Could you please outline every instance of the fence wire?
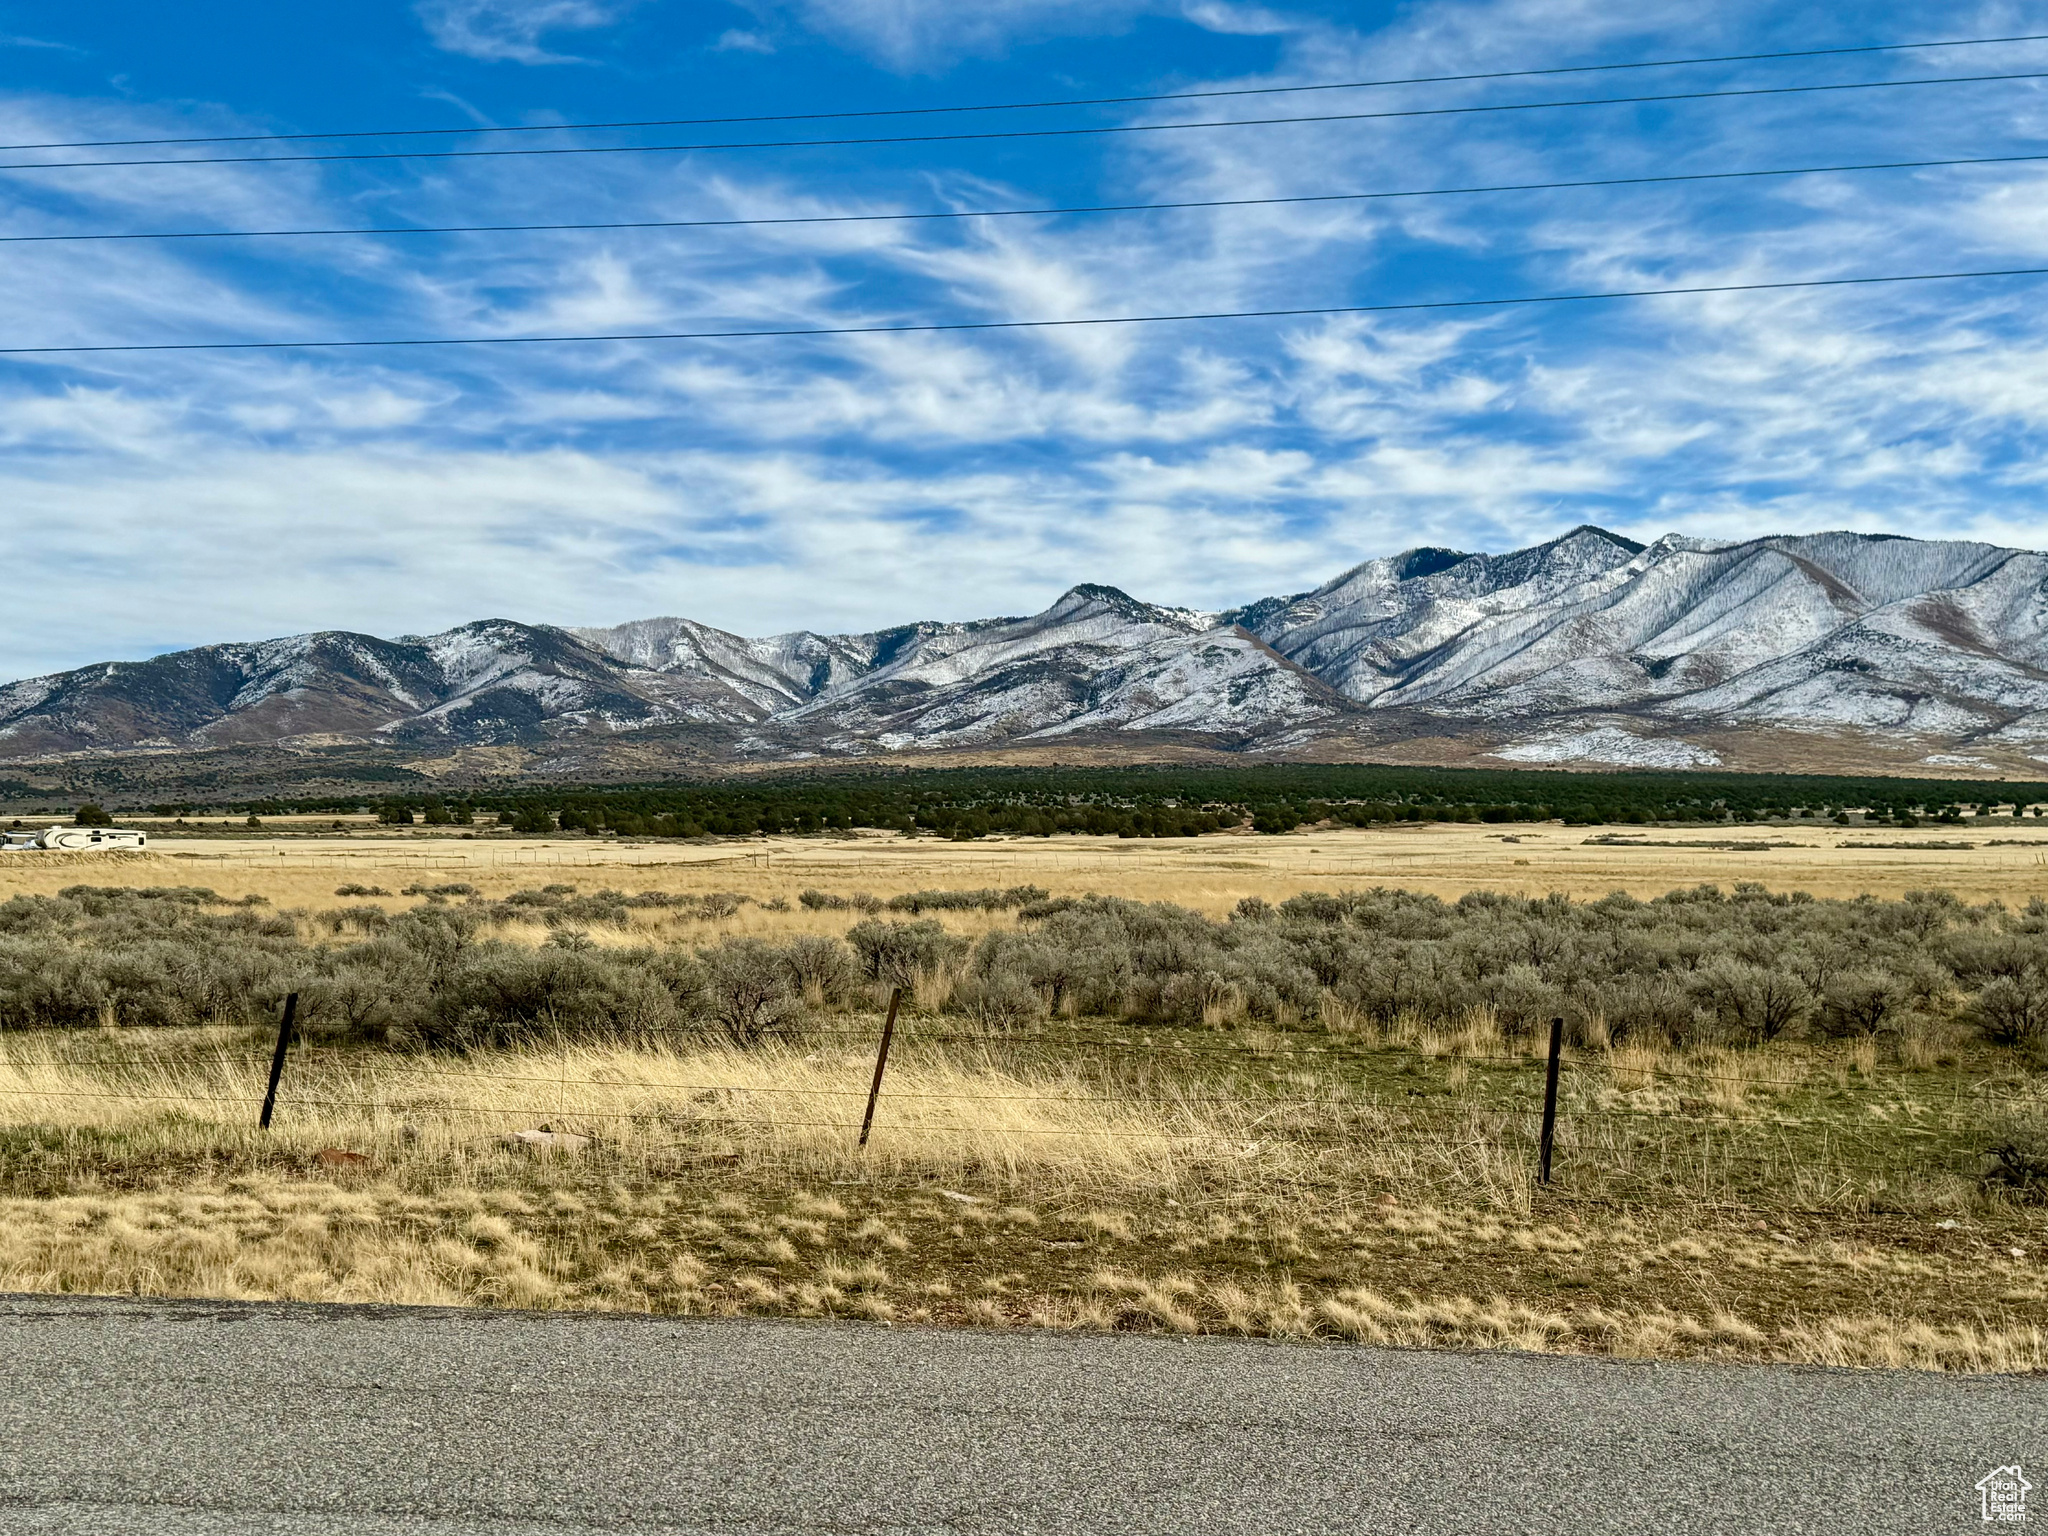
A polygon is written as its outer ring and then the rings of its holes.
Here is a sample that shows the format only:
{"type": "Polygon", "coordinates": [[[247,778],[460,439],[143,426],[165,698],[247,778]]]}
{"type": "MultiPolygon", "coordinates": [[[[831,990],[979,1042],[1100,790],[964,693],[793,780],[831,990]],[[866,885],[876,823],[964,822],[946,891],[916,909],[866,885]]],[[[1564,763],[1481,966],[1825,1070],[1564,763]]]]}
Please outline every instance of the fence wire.
{"type": "MultiPolygon", "coordinates": [[[[1618,1062],[1566,1054],[1554,1144],[1566,1170],[1604,1156],[1625,1162],[1600,1172],[1620,1193],[1544,1190],[1547,1204],[1637,1208],[1672,1195],[1676,1168],[1696,1207],[1783,1217],[1809,1208],[1747,1203],[1714,1186],[1716,1180],[1798,1179],[1801,1159],[1830,1158],[1850,1200],[1891,1179],[1958,1172],[1957,1160],[1984,1156],[1960,1113],[1963,1103],[2015,1098],[2038,1090],[2023,1075],[2003,1073],[1953,1085],[1954,1116],[1850,1125],[1814,1117],[1815,1103],[1796,1122],[1765,1093],[1831,1095],[1844,1086],[1833,1063],[1802,1079],[1719,1073],[1681,1064],[1618,1062]],[[1679,1108],[1602,1101],[1601,1096],[1660,1090],[1688,1095],[1679,1108]],[[1733,1103],[1705,1115],[1687,1090],[1708,1084],[1734,1085],[1733,1103]]],[[[1514,1099],[1415,1088],[1393,1097],[1343,1085],[1310,1094],[1050,1085],[1023,1080],[986,1089],[891,1085],[884,1074],[876,1125],[884,1137],[1180,1144],[1248,1157],[1285,1145],[1320,1153],[1383,1146],[1428,1146],[1446,1157],[1508,1150],[1531,1155],[1543,1113],[1540,1078],[1514,1099]],[[948,1121],[944,1113],[984,1104],[1159,1116],[1156,1128],[948,1121]],[[1176,1129],[1172,1117],[1223,1108],[1253,1117],[1229,1126],[1176,1129]],[[919,1105],[919,1116],[891,1123],[890,1104],[919,1105]]],[[[857,1083],[731,1083],[641,1075],[550,1072],[522,1054],[478,1059],[294,1043],[288,1054],[277,1110],[397,1123],[441,1119],[490,1126],[531,1125],[602,1127],[719,1134],[852,1133],[870,1088],[857,1083]],[[409,1099],[401,1084],[555,1090],[556,1102],[459,1104],[438,1093],[409,1099]],[[761,1104],[846,1105],[844,1118],[794,1118],[745,1110],[761,1104]],[[588,1099],[608,1093],[649,1096],[639,1107],[590,1105],[588,1099]]],[[[1543,1070],[1542,1055],[1454,1051],[1440,1054],[1346,1041],[1315,1045],[1264,1036],[1190,1041],[1140,1032],[1051,1034],[919,1029],[912,1023],[893,1044],[908,1071],[926,1048],[965,1048],[979,1058],[967,1065],[1027,1073],[1054,1065],[1157,1066],[1185,1062],[1312,1066],[1335,1074],[1371,1062],[1543,1070]]],[[[110,1081],[95,1086],[9,1085],[0,1074],[0,1113],[38,1099],[230,1109],[251,1119],[262,1095],[235,1082],[261,1082],[271,1067],[271,1050],[217,1048],[188,1055],[98,1049],[69,1055],[8,1056],[0,1045],[0,1072],[104,1072],[110,1081]],[[177,1069],[216,1075],[181,1092],[149,1076],[177,1069]]],[[[805,1031],[801,1044],[847,1041],[839,1067],[861,1069],[880,1036],[875,1028],[830,1027],[805,1031]]],[[[671,1043],[728,1044],[705,1030],[627,1030],[619,1041],[648,1047],[648,1061],[676,1060],[671,1043]]]]}
{"type": "MultiPolygon", "coordinates": [[[[559,1088],[636,1089],[674,1093],[716,1093],[867,1098],[868,1088],[803,1085],[753,1085],[620,1076],[570,1076],[558,1073],[494,1071],[469,1065],[441,1067],[416,1057],[312,1047],[292,1050],[291,1062],[324,1061],[373,1072],[380,1077],[420,1077],[466,1083],[527,1083],[559,1088]]],[[[1116,1093],[1058,1092],[975,1092],[888,1088],[887,1099],[1097,1105],[1116,1107],[1220,1107],[1343,1111],[1412,1109],[1416,1095],[1384,1099],[1366,1095],[1274,1096],[1251,1090],[1234,1094],[1126,1091],[1116,1093]]],[[[1731,1106],[1719,1117],[1637,1105],[1567,1103],[1560,1110],[1574,1118],[1636,1118],[1664,1124],[1728,1128],[1740,1109],[1771,1106],[1731,1106]]],[[[162,1057],[109,1058],[0,1058],[0,1068],[146,1068],[166,1065],[162,1057]]],[[[1467,1107],[1495,1115],[1540,1115],[1541,1103],[1469,1102],[1467,1107]]],[[[266,1068],[270,1056],[251,1053],[241,1062],[223,1055],[208,1056],[202,1064],[215,1068],[266,1068]]],[[[1887,1122],[1886,1131],[1895,1136],[1936,1134],[1912,1123],[1887,1122]]],[[[1569,1094],[1610,1091],[1598,1083],[1568,1082],[1569,1094]]],[[[61,1096],[58,1090],[0,1088],[0,1094],[61,1096]]],[[[1837,1134],[1856,1135],[1851,1127],[1828,1127],[1837,1134]]],[[[1724,1079],[1752,1087],[1752,1079],[1724,1079]]],[[[1768,1128],[1773,1122],[1747,1122],[1768,1128]]]]}

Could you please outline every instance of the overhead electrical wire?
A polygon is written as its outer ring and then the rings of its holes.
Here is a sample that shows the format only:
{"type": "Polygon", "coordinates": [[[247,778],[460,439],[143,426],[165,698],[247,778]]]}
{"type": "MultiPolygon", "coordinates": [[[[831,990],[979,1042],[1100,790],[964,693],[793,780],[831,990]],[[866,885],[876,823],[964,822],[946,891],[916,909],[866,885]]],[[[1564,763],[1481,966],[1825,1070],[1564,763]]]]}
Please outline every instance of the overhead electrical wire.
{"type": "Polygon", "coordinates": [[[1195,199],[1160,202],[854,214],[804,215],[744,218],[459,225],[397,225],[290,229],[14,234],[0,235],[0,244],[154,240],[249,239],[263,238],[740,228],[1032,217],[1293,205],[1655,185],[1900,170],[2048,162],[2048,153],[1899,161],[1467,186],[1226,199],[1195,199]]]}
{"type": "Polygon", "coordinates": [[[698,142],[644,145],[522,147],[505,149],[405,150],[294,155],[182,156],[70,161],[0,162],[0,171],[38,171],[178,165],[291,164],[603,155],[878,146],[933,143],[978,142],[1156,133],[1227,128],[1463,116],[1622,105],[1640,105],[2048,79],[2048,70],[1977,75],[1743,88],[1616,97],[1417,108],[1250,119],[1227,119],[1157,124],[1121,124],[852,138],[698,142]]]}
{"type": "Polygon", "coordinates": [[[1100,97],[914,107],[877,108],[808,113],[553,124],[504,125],[170,137],[0,145],[0,152],[165,145],[614,130],[680,126],[709,126],[1105,106],[1451,83],[1465,83],[1646,69],[1843,56],[2048,41],[2048,33],[1621,62],[1614,63],[1260,87],[1242,87],[1100,97]]]}
{"type": "Polygon", "coordinates": [[[727,340],[1012,331],[1250,319],[1274,319],[1555,305],[1674,296],[1693,296],[2048,276],[2048,266],[1582,292],[1469,299],[1057,319],[942,322],[852,326],[755,328],[733,330],[334,340],[134,343],[0,347],[0,357],[193,352],[330,350],[727,340]]]}

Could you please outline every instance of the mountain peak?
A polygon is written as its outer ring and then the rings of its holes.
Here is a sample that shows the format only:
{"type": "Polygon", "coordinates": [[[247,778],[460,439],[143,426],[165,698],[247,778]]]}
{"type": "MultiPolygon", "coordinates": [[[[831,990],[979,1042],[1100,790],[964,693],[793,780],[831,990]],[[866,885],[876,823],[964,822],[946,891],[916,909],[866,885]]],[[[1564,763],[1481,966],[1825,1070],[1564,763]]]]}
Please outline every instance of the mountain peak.
{"type": "Polygon", "coordinates": [[[1219,615],[1207,611],[1159,605],[1136,598],[1119,588],[1103,584],[1083,583],[1069,589],[1040,617],[1062,619],[1078,614],[1106,612],[1135,623],[1164,626],[1183,631],[1201,630],[1213,627],[1219,615]]]}
{"type": "Polygon", "coordinates": [[[1395,556],[1389,562],[1394,579],[1403,581],[1420,579],[1449,569],[1475,557],[1471,554],[1442,547],[1424,546],[1410,549],[1395,556]]]}
{"type": "Polygon", "coordinates": [[[1550,542],[1554,544],[1561,544],[1584,537],[1603,540],[1625,551],[1632,556],[1642,553],[1648,546],[1619,534],[1586,522],[1577,526],[1550,542]]]}
{"type": "Polygon", "coordinates": [[[1085,608],[1103,608],[1134,616],[1150,612],[1153,606],[1114,586],[1092,583],[1082,583],[1069,588],[1045,611],[1049,614],[1065,613],[1085,608]]]}

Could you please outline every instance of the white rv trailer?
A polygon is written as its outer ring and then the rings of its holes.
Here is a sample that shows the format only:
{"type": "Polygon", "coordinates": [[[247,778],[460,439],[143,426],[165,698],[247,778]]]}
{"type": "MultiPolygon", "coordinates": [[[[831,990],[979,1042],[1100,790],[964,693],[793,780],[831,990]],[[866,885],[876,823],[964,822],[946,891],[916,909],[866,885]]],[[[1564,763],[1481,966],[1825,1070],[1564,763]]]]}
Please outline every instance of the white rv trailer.
{"type": "Polygon", "coordinates": [[[40,832],[8,832],[0,836],[0,851],[59,851],[74,852],[137,850],[147,847],[147,833],[125,829],[52,826],[40,832]]]}

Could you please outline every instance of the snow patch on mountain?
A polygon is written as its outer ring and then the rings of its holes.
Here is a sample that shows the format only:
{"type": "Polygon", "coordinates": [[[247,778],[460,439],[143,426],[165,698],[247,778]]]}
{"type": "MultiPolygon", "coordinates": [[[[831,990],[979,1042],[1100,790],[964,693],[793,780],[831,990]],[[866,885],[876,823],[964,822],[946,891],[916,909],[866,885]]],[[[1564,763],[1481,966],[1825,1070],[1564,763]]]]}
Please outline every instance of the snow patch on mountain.
{"type": "Polygon", "coordinates": [[[751,640],[686,619],[664,617],[607,628],[571,630],[581,640],[629,665],[667,674],[691,674],[731,694],[725,708],[717,713],[732,719],[756,720],[808,699],[832,683],[865,672],[873,661],[873,637],[826,637],[803,631],[751,640]]]}
{"type": "Polygon", "coordinates": [[[1578,762],[1627,767],[1673,769],[1717,767],[1723,760],[1717,752],[1681,740],[1642,737],[1615,726],[1602,726],[1578,732],[1548,734],[1495,750],[1487,755],[1514,762],[1550,764],[1578,762]]]}
{"type": "Polygon", "coordinates": [[[1299,727],[1329,718],[1343,706],[1324,683],[1290,665],[1252,637],[1235,630],[1212,630],[1191,644],[1178,638],[1154,641],[1110,671],[1095,690],[1086,709],[1032,732],[1026,739],[1042,739],[1101,729],[1192,732],[1252,735],[1287,726],[1299,727]]]}

